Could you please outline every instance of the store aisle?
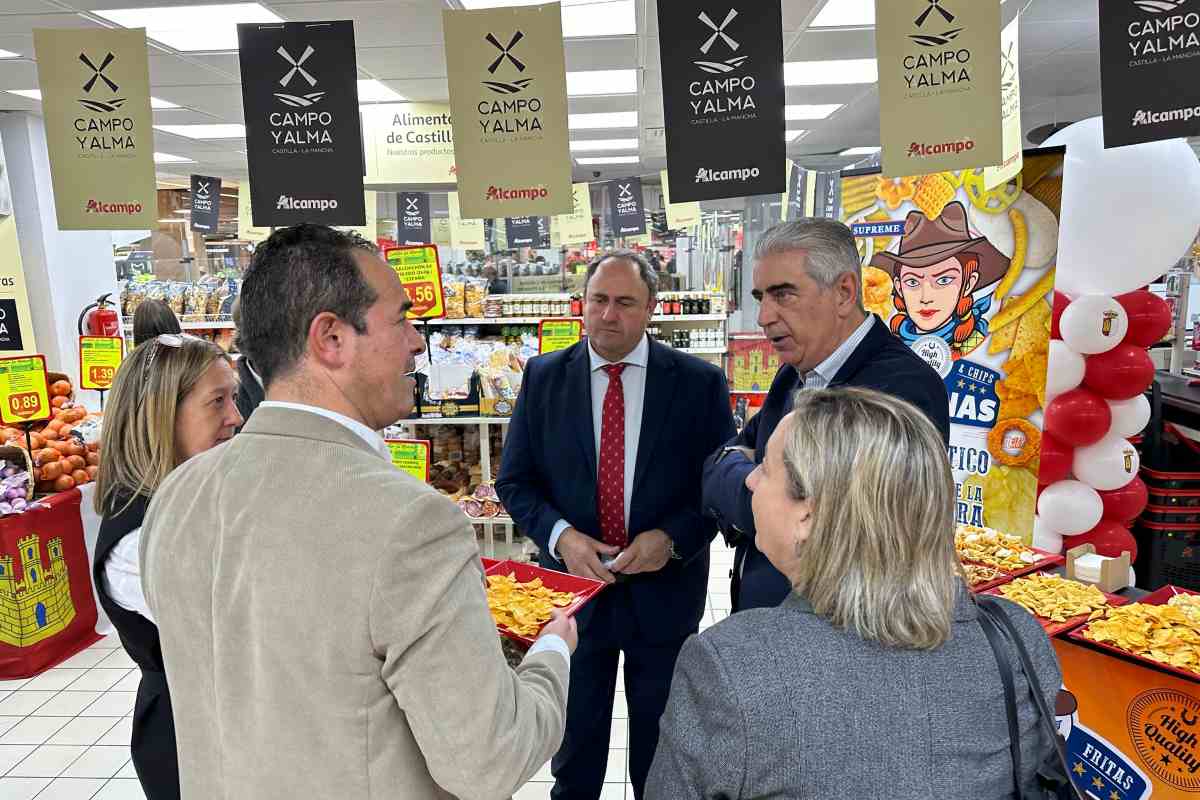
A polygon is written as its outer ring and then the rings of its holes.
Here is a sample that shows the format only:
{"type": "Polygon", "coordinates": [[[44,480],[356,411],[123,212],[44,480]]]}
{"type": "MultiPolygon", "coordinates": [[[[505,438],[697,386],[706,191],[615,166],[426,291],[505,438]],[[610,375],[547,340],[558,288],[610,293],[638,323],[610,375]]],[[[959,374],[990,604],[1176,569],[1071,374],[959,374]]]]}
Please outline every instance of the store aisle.
{"type": "MultiPolygon", "coordinates": [[[[0,682],[0,799],[17,800],[145,800],[128,755],[135,693],[140,673],[112,635],[34,679],[0,682]]],[[[601,800],[633,799],[627,780],[627,708],[619,685],[615,704],[606,788],[601,800]]],[[[728,615],[730,605],[728,573],[734,556],[719,540],[713,546],[707,611],[700,627],[705,628],[728,615]]],[[[515,800],[542,800],[549,797],[552,780],[548,764],[515,795],[515,800]]]]}

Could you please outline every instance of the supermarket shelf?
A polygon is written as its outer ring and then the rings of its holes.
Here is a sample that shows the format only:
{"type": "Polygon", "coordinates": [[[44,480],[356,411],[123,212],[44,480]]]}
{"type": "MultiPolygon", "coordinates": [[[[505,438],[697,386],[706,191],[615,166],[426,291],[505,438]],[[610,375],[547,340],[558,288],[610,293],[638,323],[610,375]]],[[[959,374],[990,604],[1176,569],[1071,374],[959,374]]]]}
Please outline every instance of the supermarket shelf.
{"type": "Polygon", "coordinates": [[[710,348],[676,348],[677,352],[680,352],[697,355],[722,355],[727,353],[726,349],[722,347],[712,347],[710,348]]]}
{"type": "MultiPolygon", "coordinates": [[[[235,329],[235,324],[231,321],[227,320],[225,321],[203,322],[181,322],[180,326],[182,330],[207,330],[230,329],[235,329]]],[[[127,331],[132,331],[132,323],[126,322],[124,326],[127,331]]]]}
{"type": "MultiPolygon", "coordinates": [[[[431,325],[453,325],[457,326],[472,325],[531,325],[540,323],[544,319],[573,319],[582,320],[582,317],[493,317],[489,318],[432,319],[423,321],[431,325]]],[[[652,322],[686,322],[725,321],[727,317],[721,314],[694,314],[690,315],[660,315],[652,318],[652,322]]]]}
{"type": "Polygon", "coordinates": [[[465,425],[488,424],[506,425],[511,422],[511,417],[456,417],[434,418],[426,417],[418,419],[414,418],[401,420],[396,423],[397,426],[410,425],[465,425]]]}
{"type": "Polygon", "coordinates": [[[506,515],[500,515],[493,517],[474,517],[467,515],[469,522],[473,524],[496,524],[511,525],[515,524],[512,518],[506,515]]]}
{"type": "Polygon", "coordinates": [[[690,322],[713,321],[725,321],[728,317],[723,314],[693,314],[689,315],[676,315],[656,316],[651,320],[654,322],[690,322]]]}

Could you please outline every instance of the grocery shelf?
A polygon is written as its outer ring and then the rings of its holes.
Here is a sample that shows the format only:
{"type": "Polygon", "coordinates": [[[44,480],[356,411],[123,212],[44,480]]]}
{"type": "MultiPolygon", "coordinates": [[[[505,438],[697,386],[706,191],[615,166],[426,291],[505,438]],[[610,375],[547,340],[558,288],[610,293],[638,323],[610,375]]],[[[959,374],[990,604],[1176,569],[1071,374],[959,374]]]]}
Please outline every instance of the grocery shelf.
{"type": "MultiPolygon", "coordinates": [[[[181,322],[180,326],[182,330],[207,330],[230,329],[235,329],[235,324],[229,320],[224,321],[202,322],[181,322]]],[[[123,327],[128,331],[132,331],[132,323],[127,321],[123,327]]]]}
{"type": "Polygon", "coordinates": [[[511,417],[453,417],[437,418],[429,417],[405,419],[397,422],[396,426],[411,425],[465,425],[492,424],[505,425],[510,423],[511,417]]]}
{"type": "Polygon", "coordinates": [[[674,348],[679,352],[697,355],[722,355],[727,353],[726,349],[722,347],[703,347],[699,348],[674,348]]]}
{"type": "MultiPolygon", "coordinates": [[[[582,317],[487,317],[483,318],[436,319],[421,320],[431,325],[508,325],[537,324],[546,319],[569,319],[582,320],[582,317]]],[[[726,321],[727,316],[722,314],[691,314],[689,315],[657,315],[652,318],[652,322],[726,321]]]]}
{"type": "Polygon", "coordinates": [[[720,314],[691,314],[689,315],[666,315],[653,317],[652,322],[688,322],[711,321],[725,321],[728,315],[720,314]]]}
{"type": "Polygon", "coordinates": [[[496,524],[511,525],[515,524],[512,518],[507,515],[498,515],[494,517],[474,517],[466,514],[468,520],[473,524],[496,524]]]}

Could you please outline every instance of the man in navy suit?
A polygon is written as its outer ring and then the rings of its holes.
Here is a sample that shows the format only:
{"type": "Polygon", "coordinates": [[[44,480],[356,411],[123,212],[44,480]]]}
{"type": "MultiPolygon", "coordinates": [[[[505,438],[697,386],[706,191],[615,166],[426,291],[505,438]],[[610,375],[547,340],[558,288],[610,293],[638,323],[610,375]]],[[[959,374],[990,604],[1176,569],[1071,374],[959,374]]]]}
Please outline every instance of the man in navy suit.
{"type": "Polygon", "coordinates": [[[778,606],[792,590],[787,580],[754,545],[755,529],[746,477],[763,459],[766,444],[781,419],[790,411],[797,389],[848,385],[870,388],[907,400],[923,411],[949,442],[948,396],[941,376],[902,342],[876,316],[863,310],[859,256],[851,229],[836,220],[813,218],[784,223],[766,232],[756,244],[752,294],[760,304],[758,322],[783,362],[761,409],[739,434],[710,456],[705,465],[703,483],[704,508],[709,515],[717,519],[728,544],[736,548],[731,591],[733,610],[778,606]]]}
{"type": "Polygon", "coordinates": [[[572,659],[565,740],[551,764],[556,781],[552,798],[599,799],[606,773],[619,654],[625,655],[625,691],[629,714],[629,772],[636,796],[640,799],[657,744],[659,719],[665,708],[676,658],[685,639],[697,631],[706,601],[710,545],[717,527],[702,515],[700,484],[704,459],[735,432],[725,377],[717,367],[653,341],[645,333],[656,304],[657,275],[641,255],[623,250],[603,257],[589,266],[584,316],[588,339],[570,348],[529,361],[505,446],[497,489],[509,514],[539,546],[541,565],[610,584],[579,615],[580,644],[572,659]]]}

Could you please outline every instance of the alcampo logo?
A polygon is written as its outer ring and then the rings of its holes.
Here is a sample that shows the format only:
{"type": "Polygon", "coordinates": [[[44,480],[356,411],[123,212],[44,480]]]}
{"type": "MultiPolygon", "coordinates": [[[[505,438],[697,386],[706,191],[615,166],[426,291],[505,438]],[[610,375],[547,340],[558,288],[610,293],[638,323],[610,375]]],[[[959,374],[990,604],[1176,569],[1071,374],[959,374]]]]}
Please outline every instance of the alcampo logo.
{"type": "MultiPolygon", "coordinates": [[[[287,71],[279,81],[280,87],[287,88],[294,78],[298,75],[306,81],[310,88],[317,86],[318,80],[303,66],[316,51],[308,44],[299,59],[294,58],[285,47],[281,46],[276,51],[281,58],[290,65],[291,69],[287,71]]],[[[321,100],[325,95],[324,90],[300,95],[277,91],[275,95],[282,103],[291,107],[304,108],[312,106],[321,100]]]]}
{"type": "Polygon", "coordinates": [[[513,189],[498,187],[491,185],[486,192],[485,199],[493,201],[499,201],[544,198],[548,196],[548,190],[544,187],[534,187],[513,189]]]}
{"type": "Polygon", "coordinates": [[[925,158],[938,155],[955,154],[975,149],[975,141],[969,138],[961,140],[930,145],[917,142],[911,143],[907,154],[909,158],[925,158]]]}
{"type": "MultiPolygon", "coordinates": [[[[114,54],[109,52],[97,67],[85,52],[81,52],[78,59],[92,71],[89,78],[82,86],[83,91],[90,94],[98,81],[103,81],[114,95],[119,91],[119,86],[103,72],[116,60],[114,54]]],[[[89,110],[104,113],[112,113],[121,107],[125,102],[124,98],[114,97],[106,101],[87,98],[80,98],[79,103],[89,110]]]]}
{"type": "Polygon", "coordinates": [[[94,199],[89,199],[85,208],[85,213],[110,214],[121,214],[134,215],[142,213],[143,207],[141,203],[108,203],[94,199]]]}
{"type": "Polygon", "coordinates": [[[1188,2],[1188,0],[1133,0],[1134,5],[1147,13],[1156,14],[1166,13],[1172,11],[1188,2]]]}
{"type": "Polygon", "coordinates": [[[1175,109],[1162,112],[1140,110],[1135,112],[1132,122],[1133,127],[1180,121],[1188,121],[1200,117],[1200,106],[1175,109]]]}
{"type": "MultiPolygon", "coordinates": [[[[925,47],[942,47],[955,39],[963,32],[964,28],[950,28],[940,33],[931,34],[927,33],[910,34],[909,38],[918,44],[925,47]]],[[[914,25],[918,28],[922,28],[935,11],[939,13],[947,25],[953,24],[956,16],[942,5],[943,0],[925,0],[929,5],[914,19],[914,25]]]]}
{"type": "Polygon", "coordinates": [[[694,182],[698,184],[725,181],[735,181],[744,182],[760,176],[760,169],[756,167],[728,170],[718,170],[702,167],[698,171],[694,182]]]}
{"type": "Polygon", "coordinates": [[[210,181],[198,181],[197,184],[196,194],[198,199],[204,200],[209,198],[210,194],[210,181]]]}
{"type": "Polygon", "coordinates": [[[339,208],[337,199],[296,199],[286,195],[280,195],[276,205],[277,210],[299,211],[300,210],[317,210],[322,211],[335,209],[339,208]]]}
{"type": "MultiPolygon", "coordinates": [[[[521,73],[525,71],[526,65],[511,53],[513,48],[524,39],[523,31],[517,30],[510,39],[507,46],[501,44],[494,34],[489,32],[484,39],[494,46],[500,53],[488,67],[488,73],[494,75],[506,59],[521,73]]],[[[511,82],[495,81],[481,81],[484,86],[499,94],[515,94],[521,92],[533,82],[531,78],[522,78],[511,82]]]]}
{"type": "MultiPolygon", "coordinates": [[[[731,8],[721,24],[717,25],[704,11],[698,15],[698,20],[711,30],[712,34],[700,47],[701,55],[707,55],[717,41],[723,41],[732,52],[737,52],[741,44],[726,33],[726,29],[729,25],[738,15],[739,11],[731,8]]],[[[692,63],[705,72],[712,74],[724,74],[732,72],[742,66],[748,60],[748,56],[736,56],[723,61],[696,60],[692,63]]]]}
{"type": "Polygon", "coordinates": [[[405,213],[412,215],[420,215],[420,203],[419,198],[413,197],[408,197],[406,200],[406,208],[405,213]]]}

